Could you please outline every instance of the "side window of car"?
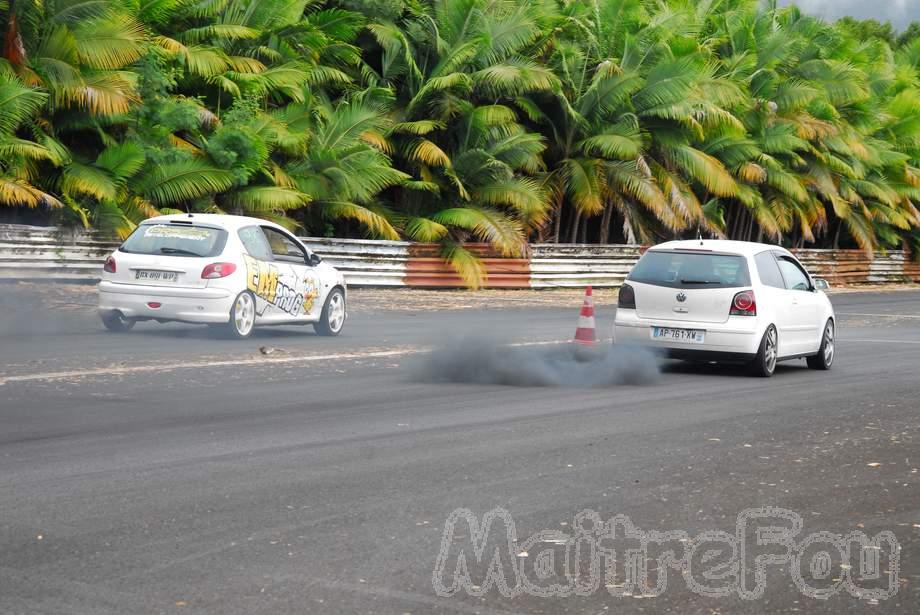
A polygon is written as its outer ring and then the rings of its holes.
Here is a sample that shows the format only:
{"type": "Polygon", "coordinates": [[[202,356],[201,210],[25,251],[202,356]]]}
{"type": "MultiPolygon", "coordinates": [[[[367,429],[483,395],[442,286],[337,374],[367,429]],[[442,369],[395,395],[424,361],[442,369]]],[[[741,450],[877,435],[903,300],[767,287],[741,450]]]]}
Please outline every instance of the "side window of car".
{"type": "Polygon", "coordinates": [[[786,289],[807,291],[811,289],[811,284],[806,273],[796,261],[788,256],[781,255],[776,258],[786,284],[786,289]]]}
{"type": "Polygon", "coordinates": [[[307,255],[303,248],[291,238],[284,233],[269,227],[262,228],[267,238],[272,254],[276,260],[304,264],[307,255]]]}
{"type": "Polygon", "coordinates": [[[264,261],[272,261],[272,251],[268,241],[261,228],[257,226],[251,226],[239,229],[239,237],[249,255],[256,259],[264,261]]]}
{"type": "Polygon", "coordinates": [[[761,282],[765,285],[777,288],[785,288],[785,283],[775,258],[769,251],[755,255],[755,262],[761,282]]]}

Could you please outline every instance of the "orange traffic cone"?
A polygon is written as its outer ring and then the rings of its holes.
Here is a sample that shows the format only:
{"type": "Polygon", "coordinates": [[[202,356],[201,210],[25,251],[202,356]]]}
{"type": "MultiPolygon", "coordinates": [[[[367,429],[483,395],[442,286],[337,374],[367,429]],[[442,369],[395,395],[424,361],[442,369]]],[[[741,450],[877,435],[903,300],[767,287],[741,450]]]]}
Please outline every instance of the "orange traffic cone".
{"type": "Polygon", "coordinates": [[[594,313],[594,309],[592,287],[588,286],[586,290],[584,303],[582,307],[573,343],[584,346],[595,346],[597,343],[596,327],[594,313]]]}

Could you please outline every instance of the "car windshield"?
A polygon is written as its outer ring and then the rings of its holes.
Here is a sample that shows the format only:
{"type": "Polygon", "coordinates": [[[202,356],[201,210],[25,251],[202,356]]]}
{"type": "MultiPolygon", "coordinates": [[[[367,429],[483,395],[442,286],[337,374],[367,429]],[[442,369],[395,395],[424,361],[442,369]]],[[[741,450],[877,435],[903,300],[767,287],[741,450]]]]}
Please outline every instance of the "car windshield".
{"type": "Polygon", "coordinates": [[[192,257],[211,257],[221,253],[228,237],[226,231],[217,228],[188,224],[166,223],[140,225],[119,249],[126,253],[192,257]]]}
{"type": "Polygon", "coordinates": [[[629,275],[628,280],[640,283],[679,288],[683,287],[702,288],[728,288],[749,286],[751,283],[746,259],[739,255],[700,252],[651,250],[642,257],[629,275]]]}

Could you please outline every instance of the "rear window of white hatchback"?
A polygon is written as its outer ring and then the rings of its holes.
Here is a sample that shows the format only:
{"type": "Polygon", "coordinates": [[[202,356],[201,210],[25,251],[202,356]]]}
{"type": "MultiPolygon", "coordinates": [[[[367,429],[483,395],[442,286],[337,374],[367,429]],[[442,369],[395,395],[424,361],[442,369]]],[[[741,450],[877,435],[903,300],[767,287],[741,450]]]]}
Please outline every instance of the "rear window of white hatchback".
{"type": "Polygon", "coordinates": [[[650,250],[641,258],[628,277],[629,281],[653,285],[677,288],[733,288],[750,286],[751,282],[746,260],[742,255],[666,250],[658,251],[650,250]]]}
{"type": "Polygon", "coordinates": [[[142,224],[134,232],[120,247],[120,251],[135,254],[176,256],[183,257],[214,257],[222,252],[227,240],[227,231],[218,228],[189,224],[164,223],[160,224],[142,224]]]}

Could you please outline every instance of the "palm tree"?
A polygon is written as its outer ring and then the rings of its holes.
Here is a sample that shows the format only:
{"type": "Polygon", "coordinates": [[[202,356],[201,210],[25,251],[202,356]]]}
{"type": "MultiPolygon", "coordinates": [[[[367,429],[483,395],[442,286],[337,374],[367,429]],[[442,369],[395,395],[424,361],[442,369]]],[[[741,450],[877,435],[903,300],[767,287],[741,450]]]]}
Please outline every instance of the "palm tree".
{"type": "Polygon", "coordinates": [[[46,103],[46,95],[26,86],[14,75],[0,72],[0,205],[35,207],[40,205],[61,206],[60,202],[53,196],[40,188],[38,178],[40,165],[46,161],[56,161],[55,152],[35,141],[19,137],[18,132],[40,112],[46,103]]]}
{"type": "Polygon", "coordinates": [[[525,129],[510,103],[526,93],[559,87],[553,73],[525,56],[539,42],[541,10],[546,7],[522,2],[478,0],[438,0],[412,9],[401,24],[378,22],[367,26],[377,44],[367,62],[370,81],[394,89],[397,99],[386,144],[398,165],[412,176],[394,196],[398,225],[411,240],[442,243],[442,253],[468,283],[476,287],[486,278],[477,257],[461,245],[468,239],[486,242],[502,254],[519,255],[525,250],[528,233],[544,224],[549,203],[546,190],[538,177],[543,167],[540,155],[544,148],[541,137],[525,129]]]}

